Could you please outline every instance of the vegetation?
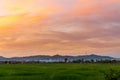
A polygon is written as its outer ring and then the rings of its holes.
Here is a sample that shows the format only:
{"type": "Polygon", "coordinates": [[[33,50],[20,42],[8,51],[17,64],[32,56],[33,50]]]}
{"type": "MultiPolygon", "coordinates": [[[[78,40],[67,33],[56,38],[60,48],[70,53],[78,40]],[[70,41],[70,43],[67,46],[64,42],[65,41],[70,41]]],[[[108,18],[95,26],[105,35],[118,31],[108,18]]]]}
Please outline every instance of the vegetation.
{"type": "Polygon", "coordinates": [[[90,59],[92,60],[87,60],[81,59],[83,60],[73,60],[72,63],[113,63],[111,64],[116,63],[120,63],[120,60],[96,60],[90,59]]]}
{"type": "Polygon", "coordinates": [[[120,71],[111,69],[107,72],[103,71],[105,79],[106,80],[120,80],[120,71]]]}
{"type": "MultiPolygon", "coordinates": [[[[120,73],[115,71],[120,71],[120,65],[118,64],[104,64],[88,63],[59,63],[60,64],[56,63],[43,63],[39,64],[1,64],[0,67],[0,80],[119,80],[117,79],[112,79],[108,78],[111,77],[108,75],[113,75],[113,76],[115,75],[111,73],[119,74],[120,73]],[[110,73],[110,69],[116,70],[114,71],[116,72],[112,71],[110,73]]],[[[117,76],[115,76],[115,77],[119,77],[117,76]]]]}

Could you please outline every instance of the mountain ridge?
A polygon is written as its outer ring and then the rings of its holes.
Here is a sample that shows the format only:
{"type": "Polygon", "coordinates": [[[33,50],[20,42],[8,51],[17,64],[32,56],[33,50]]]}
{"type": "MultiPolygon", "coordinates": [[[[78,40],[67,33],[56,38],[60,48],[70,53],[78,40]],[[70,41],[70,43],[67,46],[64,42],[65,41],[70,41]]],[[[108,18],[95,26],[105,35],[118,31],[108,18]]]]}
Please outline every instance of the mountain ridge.
{"type": "Polygon", "coordinates": [[[92,54],[90,55],[80,55],[76,56],[64,55],[65,56],[61,55],[55,55],[51,56],[49,55],[39,55],[31,56],[17,57],[5,58],[7,57],[0,56],[0,60],[11,60],[9,61],[16,60],[24,60],[31,61],[44,60],[64,60],[66,58],[70,60],[81,60],[79,59],[89,60],[93,59],[94,60],[111,60],[116,58],[108,56],[104,56],[92,54]]]}

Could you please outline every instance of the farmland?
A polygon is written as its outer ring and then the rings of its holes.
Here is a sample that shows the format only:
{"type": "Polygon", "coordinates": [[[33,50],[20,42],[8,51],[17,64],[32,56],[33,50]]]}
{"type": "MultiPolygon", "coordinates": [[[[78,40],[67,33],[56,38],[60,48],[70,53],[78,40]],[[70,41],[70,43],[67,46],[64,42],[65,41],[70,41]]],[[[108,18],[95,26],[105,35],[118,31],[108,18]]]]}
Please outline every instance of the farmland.
{"type": "Polygon", "coordinates": [[[105,80],[104,77],[104,73],[103,75],[102,71],[106,71],[106,72],[110,70],[111,69],[118,70],[119,72],[120,68],[120,65],[118,64],[95,64],[91,63],[87,64],[83,63],[84,64],[74,63],[42,63],[40,64],[0,64],[0,80],[105,80]]]}

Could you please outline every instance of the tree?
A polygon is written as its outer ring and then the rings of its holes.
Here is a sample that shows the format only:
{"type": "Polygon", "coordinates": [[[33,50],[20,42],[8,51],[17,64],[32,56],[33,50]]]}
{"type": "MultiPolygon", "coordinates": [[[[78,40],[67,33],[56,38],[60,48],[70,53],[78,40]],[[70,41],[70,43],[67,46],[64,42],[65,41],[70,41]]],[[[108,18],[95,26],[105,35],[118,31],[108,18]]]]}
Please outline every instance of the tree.
{"type": "Polygon", "coordinates": [[[67,58],[64,59],[65,63],[69,60],[67,58]]]}

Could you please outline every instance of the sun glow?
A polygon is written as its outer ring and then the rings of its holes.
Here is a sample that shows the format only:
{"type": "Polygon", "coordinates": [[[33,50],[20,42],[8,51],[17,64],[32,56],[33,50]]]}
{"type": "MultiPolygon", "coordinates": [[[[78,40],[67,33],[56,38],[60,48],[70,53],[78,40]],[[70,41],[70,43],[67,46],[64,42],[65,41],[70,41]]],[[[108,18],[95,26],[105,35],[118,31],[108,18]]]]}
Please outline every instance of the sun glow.
{"type": "Polygon", "coordinates": [[[47,53],[51,55],[58,53],[62,54],[69,53],[76,53],[92,52],[96,53],[101,51],[102,52],[108,54],[106,53],[113,52],[120,52],[120,26],[120,19],[119,17],[120,13],[120,9],[119,11],[120,4],[119,0],[93,0],[93,3],[89,0],[0,0],[0,55],[8,56],[12,56],[35,55],[32,53],[41,54],[47,53]],[[107,14],[110,13],[112,14],[107,14]]]}
{"type": "Polygon", "coordinates": [[[0,27],[7,26],[12,25],[10,24],[14,24],[25,14],[20,14],[18,15],[9,15],[0,17],[0,27]]]}

